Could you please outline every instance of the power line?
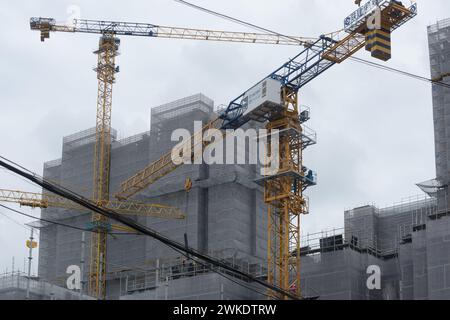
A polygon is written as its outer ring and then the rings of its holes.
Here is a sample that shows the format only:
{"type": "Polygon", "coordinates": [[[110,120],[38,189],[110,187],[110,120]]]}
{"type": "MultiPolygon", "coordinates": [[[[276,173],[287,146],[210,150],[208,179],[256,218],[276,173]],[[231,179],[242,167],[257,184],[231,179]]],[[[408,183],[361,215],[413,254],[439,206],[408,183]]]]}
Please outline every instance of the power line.
{"type": "MultiPolygon", "coordinates": [[[[284,38],[297,40],[295,38],[280,33],[273,30],[267,29],[249,22],[220,13],[194,4],[183,0],[173,0],[182,4],[218,17],[261,31],[267,33],[279,36],[284,38]]],[[[364,59],[351,56],[349,59],[354,61],[360,63],[387,71],[410,77],[417,80],[423,81],[445,87],[450,89],[450,84],[440,81],[436,81],[426,77],[418,75],[398,69],[386,66],[373,62],[364,59]]],[[[343,30],[341,30],[327,34],[330,35],[335,34],[343,30]]],[[[316,41],[319,39],[311,38],[311,39],[316,41]]],[[[311,46],[309,48],[314,51],[311,46]]],[[[318,48],[318,50],[322,48],[318,48]]]]}
{"type": "Polygon", "coordinates": [[[16,166],[12,165],[12,161],[0,156],[4,161],[0,160],[0,165],[13,172],[39,185],[49,191],[72,201],[90,210],[113,220],[120,222],[142,234],[153,238],[174,249],[184,252],[188,255],[199,259],[224,270],[232,272],[235,276],[239,276],[251,282],[257,283],[283,296],[288,297],[294,300],[300,299],[290,292],[279,287],[268,283],[252,275],[235,268],[217,259],[171,239],[161,234],[156,231],[141,224],[110,209],[98,206],[93,202],[74,192],[58,186],[50,182],[34,173],[29,173],[29,170],[22,170],[16,166]]]}

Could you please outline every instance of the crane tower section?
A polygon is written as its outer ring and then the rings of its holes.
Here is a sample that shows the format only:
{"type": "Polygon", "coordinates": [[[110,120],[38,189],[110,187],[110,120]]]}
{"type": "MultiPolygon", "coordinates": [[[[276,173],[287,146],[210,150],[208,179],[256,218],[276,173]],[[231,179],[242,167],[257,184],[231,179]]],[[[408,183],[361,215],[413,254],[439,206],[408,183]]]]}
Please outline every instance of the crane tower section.
{"type": "MultiPolygon", "coordinates": [[[[98,50],[94,52],[98,57],[98,62],[95,71],[97,72],[98,84],[97,109],[96,122],[96,136],[94,154],[93,179],[93,199],[99,206],[105,206],[109,201],[109,185],[110,169],[111,147],[111,122],[112,100],[112,91],[115,80],[115,74],[119,71],[115,63],[115,59],[118,54],[120,40],[112,34],[105,33],[100,37],[98,50]]],[[[91,295],[100,298],[104,298],[106,289],[106,280],[105,282],[106,270],[107,236],[109,224],[108,219],[101,215],[97,214],[93,214],[91,226],[93,230],[91,241],[91,256],[89,280],[89,291],[91,295]]]]}

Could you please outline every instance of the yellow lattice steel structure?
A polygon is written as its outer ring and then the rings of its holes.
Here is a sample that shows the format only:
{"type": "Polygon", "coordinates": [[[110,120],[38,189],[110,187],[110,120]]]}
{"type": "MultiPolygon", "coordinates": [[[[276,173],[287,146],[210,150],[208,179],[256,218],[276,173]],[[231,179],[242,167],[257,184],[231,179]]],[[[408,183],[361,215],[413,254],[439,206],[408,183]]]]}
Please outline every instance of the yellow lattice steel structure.
{"type": "MultiPolygon", "coordinates": [[[[32,17],[30,23],[31,29],[41,31],[41,41],[50,38],[50,32],[80,33],[99,34],[112,34],[116,36],[136,36],[156,38],[194,40],[243,43],[256,44],[286,45],[291,46],[302,46],[316,39],[311,37],[286,36],[271,34],[260,33],[240,32],[222,31],[202,29],[163,26],[146,23],[124,22],[97,20],[75,19],[72,24],[57,23],[55,19],[48,18],[32,17]]],[[[334,32],[326,35],[332,35],[334,32]]]]}
{"type": "MultiPolygon", "coordinates": [[[[302,127],[299,119],[298,92],[285,89],[282,93],[284,108],[280,114],[272,118],[267,125],[268,132],[279,131],[279,170],[277,174],[271,175],[264,179],[264,200],[268,206],[268,235],[267,255],[268,261],[267,281],[300,297],[300,215],[308,213],[308,204],[302,193],[306,187],[304,180],[302,153],[302,141],[301,137],[302,127]]],[[[269,292],[272,297],[278,296],[273,292],[269,292]]]]}
{"type": "MultiPolygon", "coordinates": [[[[119,47],[119,40],[112,34],[105,33],[101,37],[99,43],[99,49],[95,52],[98,57],[98,62],[96,70],[98,81],[97,113],[96,116],[96,135],[93,164],[93,201],[100,206],[104,206],[109,200],[109,185],[110,169],[111,147],[111,125],[112,95],[113,85],[115,81],[115,75],[117,71],[115,61],[119,47]]],[[[108,219],[102,215],[98,214],[93,214],[92,221],[93,225],[97,232],[93,232],[91,236],[91,253],[90,270],[88,284],[88,289],[91,295],[104,299],[106,292],[106,278],[107,231],[104,229],[109,223],[108,219]]]]}
{"type": "MultiPolygon", "coordinates": [[[[39,208],[43,209],[53,207],[82,211],[83,207],[65,198],[52,194],[46,194],[5,189],[0,189],[0,202],[16,203],[24,207],[39,208]]],[[[108,201],[104,203],[104,207],[115,211],[124,215],[140,216],[161,218],[180,219],[185,219],[185,214],[177,208],[162,205],[152,204],[147,204],[131,201],[108,201]]]]}
{"type": "MultiPolygon", "coordinates": [[[[157,181],[184,164],[184,163],[173,163],[172,151],[166,153],[161,157],[147,166],[142,170],[122,183],[121,183],[119,191],[115,194],[115,197],[120,200],[127,200],[150,185],[157,181]]],[[[183,144],[178,146],[180,153],[182,149],[190,150],[190,155],[185,155],[183,156],[193,164],[197,156],[202,156],[202,153],[199,154],[195,152],[198,149],[203,150],[212,142],[205,138],[205,134],[210,130],[215,129],[220,130],[222,119],[216,118],[208,123],[200,130],[192,135],[189,140],[186,140],[183,144]]],[[[225,136],[226,132],[221,131],[225,136]]]]}

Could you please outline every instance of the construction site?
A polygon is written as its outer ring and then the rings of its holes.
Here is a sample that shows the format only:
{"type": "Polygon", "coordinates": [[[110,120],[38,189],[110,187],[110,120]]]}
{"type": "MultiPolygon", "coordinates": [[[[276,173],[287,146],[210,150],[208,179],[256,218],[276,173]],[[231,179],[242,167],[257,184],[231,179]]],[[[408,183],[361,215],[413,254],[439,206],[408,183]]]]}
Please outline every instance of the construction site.
{"type": "MultiPolygon", "coordinates": [[[[382,64],[391,59],[391,33],[402,38],[402,30],[412,25],[419,12],[417,3],[408,1],[372,0],[357,2],[356,10],[346,18],[342,30],[311,39],[267,32],[255,33],[232,32],[166,27],[143,23],[77,19],[72,25],[61,24],[52,18],[34,17],[30,19],[30,30],[46,45],[55,34],[74,33],[98,36],[96,75],[98,83],[95,126],[61,138],[62,144],[61,157],[44,162],[42,171],[32,175],[42,187],[42,194],[24,190],[0,189],[0,203],[18,205],[40,211],[40,218],[29,224],[36,232],[27,242],[31,258],[33,249],[38,249],[37,277],[24,271],[0,274],[0,299],[71,300],[256,300],[277,299],[367,300],[450,300],[450,294],[450,93],[450,18],[428,26],[428,45],[431,74],[429,80],[432,93],[436,178],[416,184],[421,194],[389,207],[361,206],[342,212],[344,228],[301,233],[301,222],[312,214],[307,191],[320,183],[312,164],[303,153],[309,147],[320,143],[314,130],[307,125],[315,111],[299,103],[302,88],[317,78],[326,77],[327,70],[350,59],[358,52],[364,52],[373,63],[382,64]],[[147,131],[121,139],[111,124],[114,117],[113,88],[119,69],[117,63],[121,42],[129,37],[155,37],[204,41],[219,41],[276,46],[298,46],[300,52],[251,88],[242,88],[242,94],[225,106],[216,104],[212,98],[200,93],[157,106],[149,106],[150,126],[147,131]],[[267,130],[267,150],[278,159],[277,171],[269,170],[272,164],[198,161],[197,147],[212,150],[221,141],[214,134],[220,133],[224,142],[235,141],[235,131],[267,130]],[[369,269],[374,266],[381,271],[381,285],[373,289],[368,285],[369,269]],[[70,288],[71,266],[79,267],[80,279],[70,288]],[[191,133],[187,141],[172,138],[177,130],[191,133]],[[174,150],[183,156],[184,163],[174,162],[174,150]],[[149,236],[150,232],[156,232],[161,238],[149,236]]],[[[250,159],[261,151],[240,143],[218,157],[250,159]]],[[[0,165],[16,173],[22,169],[2,157],[0,165]]]]}

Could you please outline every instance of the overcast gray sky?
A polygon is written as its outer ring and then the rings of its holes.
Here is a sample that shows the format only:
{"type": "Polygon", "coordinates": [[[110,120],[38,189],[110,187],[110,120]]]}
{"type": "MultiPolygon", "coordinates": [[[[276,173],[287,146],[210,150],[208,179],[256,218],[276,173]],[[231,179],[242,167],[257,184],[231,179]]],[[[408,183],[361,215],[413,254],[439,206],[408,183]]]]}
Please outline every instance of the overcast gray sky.
{"type": "MultiPolygon", "coordinates": [[[[305,164],[318,172],[319,185],[308,191],[312,213],[301,220],[303,233],[343,226],[343,209],[370,203],[385,206],[420,193],[414,184],[435,177],[431,89],[429,84],[348,61],[327,71],[301,91],[301,103],[311,107],[313,118],[308,125],[317,131],[319,143],[306,152],[305,164]]],[[[43,162],[59,158],[61,153],[62,137],[94,126],[97,83],[92,67],[97,63],[92,51],[97,47],[98,35],[52,34],[49,41],[41,44],[38,33],[29,30],[29,18],[33,16],[53,17],[60,21],[67,21],[69,8],[74,5],[80,8],[81,18],[141,22],[172,26],[242,31],[252,31],[244,27],[189,8],[170,0],[97,1],[57,0],[2,1],[0,12],[0,136],[0,154],[41,174],[43,162]]],[[[219,105],[227,103],[299,52],[300,48],[273,46],[122,37],[121,54],[118,60],[121,69],[114,89],[113,125],[122,137],[148,130],[151,107],[202,91],[219,105]]],[[[343,20],[355,7],[353,0],[241,0],[237,1],[191,0],[195,3],[285,34],[314,37],[342,28],[343,20]]],[[[393,34],[393,58],[386,65],[421,75],[429,76],[426,26],[448,16],[450,5],[448,0],[419,1],[419,16],[393,34]]],[[[30,232],[19,223],[31,221],[0,208],[0,272],[11,269],[12,256],[22,270],[26,254],[25,241],[30,232]]],[[[38,188],[0,169],[0,188],[5,188],[39,192],[38,188]]],[[[356,56],[371,59],[366,51],[362,51],[356,56]]],[[[39,213],[21,208],[24,212],[39,213]]]]}

